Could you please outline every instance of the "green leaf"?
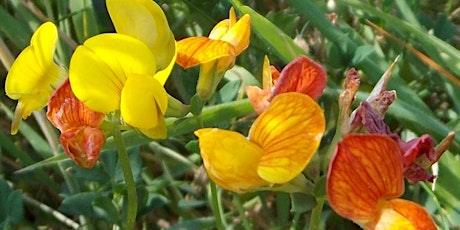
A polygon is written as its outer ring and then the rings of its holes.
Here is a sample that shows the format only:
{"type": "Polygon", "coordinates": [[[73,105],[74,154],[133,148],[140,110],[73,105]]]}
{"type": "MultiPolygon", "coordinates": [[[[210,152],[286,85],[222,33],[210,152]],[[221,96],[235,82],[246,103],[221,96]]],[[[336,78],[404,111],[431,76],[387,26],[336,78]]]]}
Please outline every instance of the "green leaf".
{"type": "Polygon", "coordinates": [[[59,208],[59,210],[65,213],[72,215],[80,215],[93,216],[96,214],[95,213],[93,209],[93,202],[100,196],[98,193],[94,192],[83,192],[65,198],[62,202],[59,208]]]}
{"type": "Polygon", "coordinates": [[[105,220],[112,224],[116,224],[120,226],[121,218],[119,212],[118,212],[116,207],[112,200],[106,197],[100,196],[96,198],[95,198],[92,203],[95,215],[96,215],[100,218],[105,220]]]}
{"type": "Polygon", "coordinates": [[[435,188],[434,192],[445,210],[443,211],[448,215],[449,219],[454,226],[460,226],[460,195],[459,191],[457,187],[460,183],[460,163],[458,159],[450,152],[445,152],[439,161],[439,169],[438,176],[436,180],[435,188]]]}
{"type": "Polygon", "coordinates": [[[0,21],[3,23],[0,23],[0,31],[6,35],[18,48],[22,49],[29,45],[29,41],[32,35],[32,32],[28,26],[28,25],[18,20],[11,15],[0,5],[0,21]]]}
{"type": "Polygon", "coordinates": [[[23,173],[31,171],[45,166],[54,165],[64,161],[70,160],[70,159],[66,154],[62,153],[61,154],[51,157],[45,160],[41,161],[38,162],[16,171],[16,173],[23,173]]]}
{"type": "Polygon", "coordinates": [[[69,1],[71,11],[75,13],[72,17],[74,28],[78,39],[78,43],[82,44],[86,39],[99,33],[99,30],[94,11],[93,6],[90,0],[81,0],[79,1],[69,1]]]}

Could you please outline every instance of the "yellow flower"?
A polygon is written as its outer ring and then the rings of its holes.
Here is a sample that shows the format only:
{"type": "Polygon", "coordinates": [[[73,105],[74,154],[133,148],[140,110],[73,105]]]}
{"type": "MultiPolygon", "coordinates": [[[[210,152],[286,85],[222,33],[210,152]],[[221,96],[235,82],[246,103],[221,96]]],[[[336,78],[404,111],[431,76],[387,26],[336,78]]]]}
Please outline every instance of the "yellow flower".
{"type": "Polygon", "coordinates": [[[288,92],[277,96],[273,99],[268,109],[263,112],[256,120],[249,131],[249,140],[237,132],[212,128],[199,129],[195,133],[198,137],[204,165],[210,178],[217,184],[225,189],[240,193],[264,187],[287,183],[299,175],[306,166],[317,149],[325,129],[325,120],[323,112],[317,103],[307,95],[294,92],[288,92]]]}
{"type": "Polygon", "coordinates": [[[178,41],[178,52],[177,63],[185,69],[195,66],[200,64],[200,72],[197,87],[197,94],[203,99],[207,99],[212,95],[223,76],[228,69],[232,68],[235,62],[236,56],[246,49],[249,44],[250,32],[250,16],[246,14],[237,21],[234,9],[230,8],[229,18],[220,22],[213,28],[208,37],[190,37],[178,41]]]}
{"type": "Polygon", "coordinates": [[[63,79],[60,75],[60,68],[53,62],[53,57],[58,37],[56,26],[50,22],[46,22],[39,27],[33,35],[31,39],[30,45],[23,50],[16,59],[12,66],[6,78],[5,87],[6,94],[12,99],[19,100],[14,113],[11,129],[11,134],[16,134],[18,130],[21,119],[26,119],[34,110],[38,110],[42,108],[47,104],[48,100],[56,87],[59,86],[63,79]]]}
{"type": "Polygon", "coordinates": [[[165,15],[160,6],[151,0],[107,0],[106,3],[109,13],[117,33],[125,34],[136,38],[147,44],[147,45],[154,54],[162,54],[155,56],[156,64],[156,68],[158,72],[156,77],[159,81],[164,83],[167,79],[174,65],[176,57],[176,44],[174,36],[170,29],[165,15]]]}
{"type": "Polygon", "coordinates": [[[156,66],[155,56],[146,44],[133,37],[121,34],[100,34],[89,39],[76,49],[71,59],[69,73],[70,82],[76,97],[92,110],[104,113],[120,110],[121,117],[127,124],[138,129],[147,136],[153,138],[166,138],[166,128],[163,116],[167,108],[167,94],[163,87],[164,81],[159,81],[156,66]]]}

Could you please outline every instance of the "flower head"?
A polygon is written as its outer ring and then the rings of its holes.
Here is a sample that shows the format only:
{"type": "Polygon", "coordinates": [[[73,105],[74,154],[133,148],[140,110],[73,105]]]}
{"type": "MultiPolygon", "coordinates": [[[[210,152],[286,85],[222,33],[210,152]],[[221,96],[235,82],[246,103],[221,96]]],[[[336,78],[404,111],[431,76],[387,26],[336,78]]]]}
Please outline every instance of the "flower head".
{"type": "Polygon", "coordinates": [[[349,134],[339,143],[330,164],[326,187],[330,205],[338,214],[355,222],[366,229],[397,229],[402,226],[406,229],[436,229],[435,225],[427,212],[419,205],[413,202],[397,198],[404,193],[403,157],[398,143],[386,135],[378,134],[349,134]]]}
{"type": "Polygon", "coordinates": [[[30,45],[23,50],[16,59],[11,68],[6,78],[5,87],[6,94],[12,99],[19,100],[14,113],[11,129],[11,134],[16,134],[18,130],[21,118],[26,119],[34,110],[38,110],[44,107],[47,103],[49,98],[55,89],[61,82],[62,78],[60,74],[60,69],[53,60],[53,57],[58,37],[56,26],[50,22],[46,22],[39,27],[33,35],[31,39],[30,45]]]}
{"type": "Polygon", "coordinates": [[[233,67],[237,55],[248,47],[250,35],[250,16],[246,14],[237,21],[235,11],[231,8],[229,14],[229,18],[220,22],[213,28],[208,37],[190,37],[178,41],[178,51],[177,63],[185,69],[195,66],[200,64],[200,74],[197,86],[197,94],[203,99],[209,98],[215,90],[218,84],[227,70],[233,67]]]}
{"type": "Polygon", "coordinates": [[[61,133],[60,137],[60,141],[67,155],[78,165],[82,167],[89,168],[93,167],[99,158],[100,151],[104,143],[105,139],[103,132],[98,128],[105,116],[103,113],[97,112],[91,110],[75,97],[68,80],[66,80],[55,92],[50,99],[48,105],[47,117],[55,127],[59,129],[61,133]]]}
{"type": "Polygon", "coordinates": [[[327,77],[325,70],[319,65],[305,56],[300,56],[291,62],[279,73],[274,67],[269,65],[268,58],[265,57],[263,71],[263,90],[256,86],[248,86],[246,89],[249,99],[256,111],[259,114],[266,109],[272,99],[279,94],[289,92],[297,92],[309,95],[309,96],[316,100],[322,93],[326,85],[327,77]]]}
{"type": "Polygon", "coordinates": [[[294,92],[282,94],[275,97],[267,110],[258,117],[250,129],[248,139],[236,132],[212,128],[199,129],[195,133],[199,139],[202,158],[209,177],[217,184],[225,189],[240,193],[260,188],[288,182],[298,176],[308,163],[318,147],[325,128],[325,120],[322,110],[315,101],[306,95],[294,92]]]}
{"type": "Polygon", "coordinates": [[[91,109],[98,112],[107,113],[119,110],[123,121],[129,125],[138,129],[146,135],[152,138],[164,138],[166,134],[166,128],[163,116],[167,108],[167,95],[163,85],[163,75],[157,72],[155,55],[162,55],[161,53],[153,54],[147,45],[143,42],[130,36],[121,34],[101,34],[88,39],[84,44],[78,47],[72,56],[69,73],[69,79],[76,97],[91,109]]]}

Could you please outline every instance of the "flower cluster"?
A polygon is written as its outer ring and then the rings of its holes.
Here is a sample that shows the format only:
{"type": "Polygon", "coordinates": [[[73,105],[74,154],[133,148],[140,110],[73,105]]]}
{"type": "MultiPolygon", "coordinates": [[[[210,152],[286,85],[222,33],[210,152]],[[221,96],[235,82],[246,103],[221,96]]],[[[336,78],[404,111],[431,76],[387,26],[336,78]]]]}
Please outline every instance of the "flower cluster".
{"type": "Polygon", "coordinates": [[[39,110],[48,104],[47,118],[62,132],[60,140],[65,152],[81,167],[93,167],[99,157],[99,153],[105,140],[104,130],[100,130],[100,125],[108,113],[121,118],[115,121],[122,125],[127,125],[138,130],[148,137],[155,138],[166,138],[166,128],[164,116],[168,106],[168,95],[163,87],[174,65],[176,57],[176,43],[163,11],[155,2],[147,0],[107,0],[106,4],[117,33],[107,33],[94,36],[88,39],[74,51],[71,59],[68,74],[53,61],[54,52],[58,38],[57,28],[53,23],[47,22],[40,26],[32,37],[31,43],[18,57],[11,68],[6,81],[6,93],[10,98],[19,100],[14,116],[11,131],[12,135],[18,131],[20,118],[26,119],[34,110],[39,110]],[[69,79],[63,83],[67,74],[69,79]]]}
{"type": "MultiPolygon", "coordinates": [[[[106,0],[106,5],[116,32],[99,34],[89,38],[76,48],[71,58],[68,73],[53,60],[58,38],[58,28],[51,22],[43,23],[32,36],[30,43],[17,57],[6,78],[5,91],[10,98],[18,101],[12,121],[11,134],[17,133],[21,119],[25,119],[34,111],[47,106],[47,118],[61,132],[60,141],[64,151],[79,167],[92,168],[96,164],[107,137],[115,128],[133,129],[152,139],[167,139],[166,110],[181,104],[169,95],[164,86],[176,63],[184,69],[199,66],[196,94],[202,103],[209,102],[226,72],[234,67],[237,57],[248,47],[251,33],[251,18],[247,13],[238,18],[233,7],[229,12],[229,17],[216,24],[208,36],[189,37],[176,41],[161,7],[151,0],[106,0]]],[[[265,56],[263,65],[262,86],[246,86],[248,102],[254,109],[254,120],[246,136],[236,131],[202,126],[193,132],[198,139],[203,165],[210,179],[222,188],[237,193],[266,190],[309,193],[304,183],[314,181],[304,171],[319,149],[326,130],[326,118],[319,102],[327,83],[326,69],[307,56],[297,56],[279,72],[265,56]]],[[[436,178],[427,171],[437,161],[452,142],[453,134],[449,134],[437,147],[429,134],[408,141],[390,130],[384,119],[386,111],[396,99],[396,92],[386,90],[394,63],[377,84],[366,100],[361,102],[353,112],[351,108],[360,84],[360,74],[352,68],[347,74],[344,89],[339,98],[339,112],[337,134],[332,142],[330,154],[323,154],[328,164],[326,188],[329,205],[340,215],[353,221],[366,229],[437,229],[427,210],[417,203],[400,198],[404,193],[405,179],[411,184],[436,178]]],[[[184,117],[188,110],[179,112],[184,117]]]]}

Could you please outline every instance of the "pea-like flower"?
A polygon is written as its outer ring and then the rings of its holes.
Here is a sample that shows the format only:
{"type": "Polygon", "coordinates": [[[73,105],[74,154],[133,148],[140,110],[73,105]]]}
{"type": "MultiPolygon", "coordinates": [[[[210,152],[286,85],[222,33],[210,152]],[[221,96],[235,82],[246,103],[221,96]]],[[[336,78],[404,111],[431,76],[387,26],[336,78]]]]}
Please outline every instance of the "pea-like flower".
{"type": "Polygon", "coordinates": [[[235,11],[231,8],[229,14],[229,19],[222,20],[213,28],[208,37],[190,37],[178,41],[178,51],[177,63],[185,69],[198,65],[200,65],[200,72],[196,90],[198,95],[202,99],[208,99],[214,92],[218,84],[227,70],[233,67],[237,56],[246,49],[249,44],[250,32],[250,16],[246,14],[237,21],[235,11]]]}
{"type": "Polygon", "coordinates": [[[380,134],[347,134],[338,145],[330,163],[326,187],[330,205],[338,214],[353,221],[366,229],[437,229],[429,214],[417,203],[399,198],[404,192],[404,174],[403,170],[404,160],[398,143],[388,136],[380,134]]]}
{"type": "Polygon", "coordinates": [[[5,87],[6,94],[12,99],[19,100],[15,110],[11,127],[11,134],[16,134],[18,130],[21,119],[26,119],[33,111],[41,109],[46,105],[55,88],[60,85],[64,77],[59,66],[53,61],[53,57],[58,37],[57,28],[52,22],[46,22],[36,30],[31,39],[30,45],[21,52],[12,65],[6,78],[5,87]]]}
{"type": "Polygon", "coordinates": [[[280,72],[274,67],[270,65],[267,56],[264,60],[263,71],[263,87],[262,89],[256,86],[247,86],[246,89],[249,99],[255,110],[259,114],[265,110],[276,95],[288,92],[297,92],[309,95],[309,96],[316,100],[322,94],[327,82],[327,76],[326,72],[322,66],[305,56],[299,56],[291,62],[280,72]]]}
{"type": "Polygon", "coordinates": [[[50,99],[48,105],[47,117],[55,127],[59,129],[61,133],[60,137],[60,141],[67,155],[78,165],[82,167],[89,168],[93,167],[99,158],[100,151],[105,141],[104,135],[102,131],[99,127],[105,116],[105,114],[97,112],[91,110],[75,97],[68,80],[66,80],[55,92],[50,99]]]}
{"type": "Polygon", "coordinates": [[[248,138],[236,132],[214,128],[207,128],[198,130],[194,133],[198,136],[203,163],[210,178],[217,184],[225,189],[239,193],[270,187],[289,182],[298,176],[306,166],[317,149],[325,129],[325,120],[323,112],[318,104],[310,97],[301,93],[291,92],[278,95],[272,101],[269,107],[256,119],[249,132],[248,138]]]}
{"type": "Polygon", "coordinates": [[[121,117],[125,123],[138,129],[147,136],[153,138],[166,138],[166,128],[165,121],[163,116],[167,108],[167,95],[161,81],[156,78],[162,78],[161,74],[157,74],[155,55],[163,55],[159,52],[154,55],[145,43],[133,37],[122,34],[101,34],[86,40],[83,45],[77,47],[71,59],[69,73],[70,84],[77,98],[92,110],[104,113],[109,113],[119,110],[121,117]]]}

